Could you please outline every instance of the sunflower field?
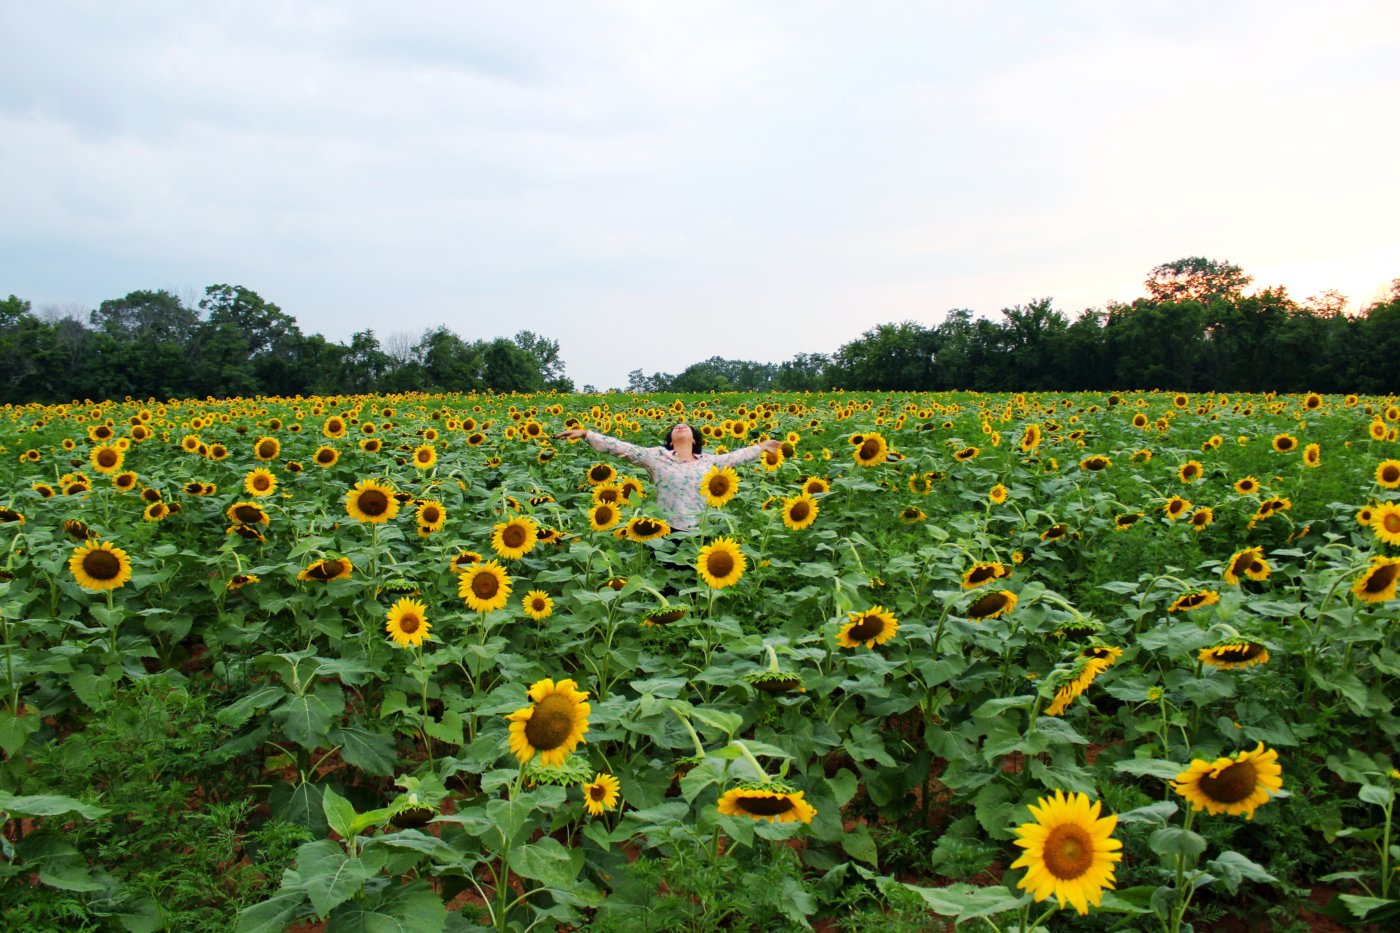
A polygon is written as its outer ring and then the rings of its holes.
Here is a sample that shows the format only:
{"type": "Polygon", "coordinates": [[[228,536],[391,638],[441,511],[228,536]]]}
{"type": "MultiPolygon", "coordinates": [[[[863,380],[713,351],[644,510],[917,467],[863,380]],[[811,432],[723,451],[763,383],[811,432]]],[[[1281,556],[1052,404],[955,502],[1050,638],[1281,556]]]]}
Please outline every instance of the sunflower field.
{"type": "Polygon", "coordinates": [[[0,419],[0,826],[0,909],[12,929],[314,931],[570,930],[1147,930],[1392,928],[1400,918],[1396,685],[1400,675],[1400,404],[1392,397],[1178,394],[836,394],[787,395],[409,395],[6,406],[0,419]],[[781,448],[705,475],[699,528],[674,530],[646,471],[557,434],[578,427],[650,447],[682,420],[704,437],[706,455],[777,439],[781,448]]]}

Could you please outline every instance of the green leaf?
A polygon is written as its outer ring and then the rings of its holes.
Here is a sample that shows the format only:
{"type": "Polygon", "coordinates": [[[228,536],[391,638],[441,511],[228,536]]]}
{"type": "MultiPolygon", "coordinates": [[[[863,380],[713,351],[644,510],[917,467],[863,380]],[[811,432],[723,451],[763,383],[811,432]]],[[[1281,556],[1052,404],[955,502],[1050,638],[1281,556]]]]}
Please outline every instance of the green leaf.
{"type": "Polygon", "coordinates": [[[1010,791],[1001,783],[990,783],[981,788],[973,799],[975,816],[984,831],[993,838],[1004,840],[1010,838],[1011,834],[1008,828],[1008,822],[1014,806],[1010,799],[1010,791]]]}
{"type": "Polygon", "coordinates": [[[300,846],[297,855],[297,866],[308,896],[319,917],[325,917],[336,907],[359,893],[371,875],[361,859],[348,857],[338,844],[330,840],[321,840],[300,846]]]}
{"type": "Polygon", "coordinates": [[[288,693],[282,687],[268,686],[257,690],[241,698],[229,706],[219,711],[216,718],[219,724],[235,728],[241,727],[253,714],[274,704],[288,693]]]}
{"type": "Polygon", "coordinates": [[[328,685],[321,685],[312,693],[302,696],[291,696],[271,714],[289,738],[305,748],[315,749],[329,743],[329,729],[333,720],[344,709],[344,695],[339,689],[328,685]]]}
{"type": "Polygon", "coordinates": [[[282,933],[292,918],[306,902],[306,895],[302,888],[280,890],[268,900],[247,908],[240,912],[235,933],[282,933]]]}
{"type": "Polygon", "coordinates": [[[42,724],[41,718],[37,713],[29,712],[17,717],[7,710],[0,711],[0,749],[12,759],[28,740],[29,736],[38,731],[42,724]]]}
{"type": "Polygon", "coordinates": [[[1005,886],[991,887],[978,887],[967,884],[955,884],[940,888],[928,888],[902,883],[902,887],[920,896],[933,912],[941,916],[956,918],[959,922],[977,917],[990,916],[1018,909],[1030,900],[1030,894],[1018,896],[1005,886]]]}
{"type": "Polygon", "coordinates": [[[1369,784],[1365,784],[1360,787],[1358,794],[1359,799],[1364,802],[1383,807],[1391,805],[1395,797],[1394,792],[1388,787],[1382,787],[1369,784]]]}
{"type": "Polygon", "coordinates": [[[448,913],[440,897],[428,887],[426,882],[420,880],[404,885],[393,887],[383,901],[371,910],[349,905],[338,908],[327,924],[326,933],[441,933],[448,921],[448,913]]]}
{"type": "Polygon", "coordinates": [[[94,820],[106,815],[111,811],[103,808],[83,803],[70,797],[54,795],[16,796],[0,790],[0,809],[11,816],[32,817],[44,817],[75,813],[89,820],[94,820]]]}
{"type": "Polygon", "coordinates": [[[508,861],[511,869],[521,876],[541,882],[552,888],[566,889],[574,884],[578,874],[578,868],[574,865],[570,850],[551,837],[544,837],[535,843],[514,848],[509,852],[508,861]]]}
{"type": "Polygon", "coordinates": [[[851,857],[867,863],[874,867],[878,867],[878,850],[867,825],[858,822],[841,837],[841,845],[844,852],[851,857]]]}
{"type": "Polygon", "coordinates": [[[1205,864],[1205,868],[1219,878],[1221,882],[1231,894],[1235,894],[1242,880],[1246,880],[1264,883],[1272,883],[1278,880],[1261,866],[1236,851],[1227,851],[1205,864]]]}
{"type": "Polygon", "coordinates": [[[1149,840],[1149,845],[1152,850],[1165,858],[1181,855],[1189,859],[1194,859],[1204,852],[1207,846],[1206,840],[1198,834],[1180,827],[1167,826],[1154,831],[1149,840]]]}
{"type": "Polygon", "coordinates": [[[1132,759],[1118,762],[1115,766],[1116,771],[1141,776],[1150,776],[1169,781],[1174,780],[1185,770],[1187,766],[1163,759],[1132,759]]]}
{"type": "Polygon", "coordinates": [[[1376,923],[1386,919],[1400,918],[1400,900],[1369,897],[1342,894],[1338,897],[1356,919],[1376,923]]]}
{"type": "Polygon", "coordinates": [[[1146,822],[1163,824],[1178,811],[1177,803],[1170,801],[1163,801],[1134,809],[1118,815],[1118,824],[1124,824],[1146,822]]]}
{"type": "Polygon", "coordinates": [[[348,764],[369,774],[384,777],[392,775],[397,763],[395,744],[390,736],[353,726],[333,728],[330,735],[331,741],[341,747],[341,757],[348,764]]]}
{"type": "Polygon", "coordinates": [[[1030,695],[995,698],[982,703],[973,713],[973,718],[978,719],[996,717],[1012,709],[1029,709],[1033,706],[1035,698],[1030,695]]]}
{"type": "Polygon", "coordinates": [[[346,840],[352,839],[356,834],[354,827],[357,815],[355,808],[348,800],[338,794],[334,789],[326,787],[322,796],[323,812],[329,828],[346,840]]]}
{"type": "Polygon", "coordinates": [[[717,730],[727,738],[734,736],[742,726],[743,720],[741,716],[735,713],[697,707],[692,707],[689,711],[689,715],[695,719],[717,730]]]}
{"type": "Polygon", "coordinates": [[[283,783],[275,786],[269,796],[269,805],[272,815],[276,818],[303,827],[314,837],[323,837],[330,828],[324,816],[323,791],[319,786],[308,782],[299,782],[295,784],[283,783]]]}

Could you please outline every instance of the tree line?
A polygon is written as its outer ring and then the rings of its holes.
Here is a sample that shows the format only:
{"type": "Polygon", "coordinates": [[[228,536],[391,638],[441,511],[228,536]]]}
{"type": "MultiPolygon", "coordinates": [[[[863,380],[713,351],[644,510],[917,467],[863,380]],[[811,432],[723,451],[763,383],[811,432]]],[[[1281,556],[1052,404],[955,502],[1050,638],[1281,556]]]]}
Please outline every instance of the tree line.
{"type": "MultiPolygon", "coordinates": [[[[1193,256],[1154,267],[1145,283],[1147,297],[1083,311],[1072,319],[1045,298],[1001,310],[998,321],[955,308],[937,326],[911,321],[879,325],[830,353],[801,353],[779,364],[712,357],[675,374],[631,371],[625,389],[634,393],[843,389],[867,391],[1085,391],[1123,389],[1400,393],[1400,278],[1388,297],[1355,314],[1345,314],[1346,298],[1333,291],[1297,303],[1280,287],[1244,294],[1252,279],[1233,264],[1193,256]]],[[[372,330],[360,331],[345,344],[302,333],[294,318],[246,287],[212,284],[194,307],[167,291],[138,291],[104,302],[87,316],[34,314],[29,302],[12,295],[0,302],[0,403],[60,402],[72,399],[331,394],[412,391],[573,391],[557,342],[524,330],[508,338],[465,340],[443,325],[386,349],[372,330]]]]}
{"type": "Polygon", "coordinates": [[[209,286],[195,308],[166,290],[135,291],[122,298],[105,301],[84,320],[72,315],[35,316],[29,302],[12,295],[0,303],[0,403],[60,402],[74,399],[331,394],[409,391],[573,391],[556,342],[524,330],[510,338],[465,340],[443,325],[425,332],[417,342],[388,353],[371,329],[356,333],[344,344],[301,332],[294,318],[246,287],[222,284],[209,286]]]}

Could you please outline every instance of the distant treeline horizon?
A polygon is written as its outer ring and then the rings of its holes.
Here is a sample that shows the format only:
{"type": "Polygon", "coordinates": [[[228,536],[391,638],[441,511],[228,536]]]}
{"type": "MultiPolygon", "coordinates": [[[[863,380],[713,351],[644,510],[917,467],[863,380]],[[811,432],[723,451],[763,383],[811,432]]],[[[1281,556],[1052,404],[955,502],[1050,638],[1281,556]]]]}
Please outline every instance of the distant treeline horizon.
{"type": "MultiPolygon", "coordinates": [[[[1192,257],[1154,267],[1146,281],[1147,297],[1067,316],[1046,297],[1002,310],[1000,321],[977,316],[969,309],[951,309],[937,326],[914,321],[880,324],[829,354],[800,353],[781,364],[711,357],[674,374],[631,370],[626,385],[605,390],[642,393],[733,391],[1082,391],[1134,389],[1305,392],[1386,394],[1400,392],[1400,278],[1393,281],[1390,296],[1353,315],[1345,313],[1346,298],[1333,290],[1297,303],[1280,287],[1244,294],[1251,278],[1231,263],[1192,257]]],[[[345,344],[302,333],[295,319],[244,286],[211,285],[194,308],[166,290],[137,291],[103,302],[84,319],[72,313],[35,315],[29,302],[12,294],[0,303],[0,403],[61,402],[84,399],[326,395],[407,392],[572,392],[558,341],[523,330],[511,338],[465,339],[444,326],[428,329],[416,342],[399,337],[386,349],[372,330],[360,331],[345,344]]]]}

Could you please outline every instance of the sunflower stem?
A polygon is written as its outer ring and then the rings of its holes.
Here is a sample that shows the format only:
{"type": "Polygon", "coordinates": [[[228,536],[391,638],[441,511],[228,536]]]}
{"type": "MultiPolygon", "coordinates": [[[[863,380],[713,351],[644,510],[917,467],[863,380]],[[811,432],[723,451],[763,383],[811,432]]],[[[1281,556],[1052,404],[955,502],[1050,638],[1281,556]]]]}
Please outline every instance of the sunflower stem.
{"type": "Polygon", "coordinates": [[[762,783],[769,783],[773,780],[762,767],[754,756],[742,741],[735,739],[731,739],[731,745],[737,747],[743,757],[758,775],[762,783]]]}
{"type": "Polygon", "coordinates": [[[775,674],[779,674],[779,664],[777,654],[771,643],[765,642],[764,647],[767,653],[769,660],[769,672],[775,674]]]}
{"type": "Polygon", "coordinates": [[[707,754],[701,741],[696,731],[690,723],[688,718],[681,710],[674,706],[667,707],[675,714],[691,737],[696,749],[696,757],[703,759],[707,754]]]}

